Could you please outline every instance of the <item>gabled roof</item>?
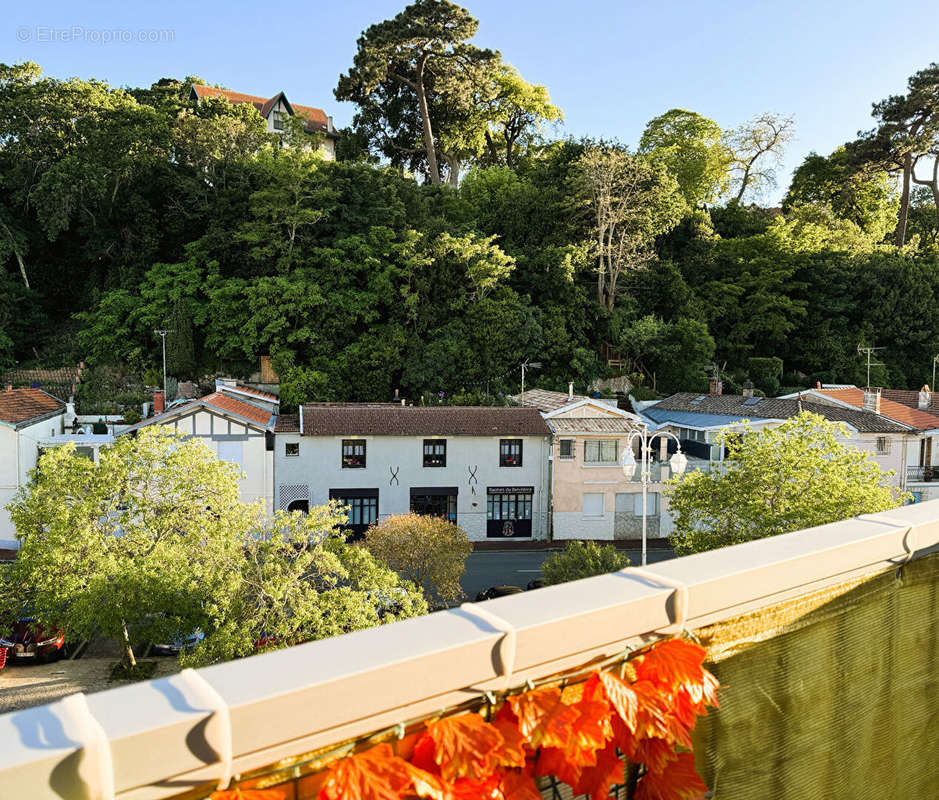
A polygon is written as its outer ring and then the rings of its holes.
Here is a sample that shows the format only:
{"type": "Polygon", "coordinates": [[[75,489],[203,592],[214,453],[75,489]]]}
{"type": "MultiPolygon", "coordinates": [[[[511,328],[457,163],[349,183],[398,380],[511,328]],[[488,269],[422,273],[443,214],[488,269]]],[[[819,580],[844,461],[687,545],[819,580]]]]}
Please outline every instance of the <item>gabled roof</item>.
{"type": "Polygon", "coordinates": [[[531,389],[511,398],[520,405],[538,408],[541,412],[550,412],[588,398],[582,395],[569,395],[568,393],[541,389],[531,389]]]}
{"type": "Polygon", "coordinates": [[[84,361],[75,366],[67,366],[59,368],[17,369],[6,371],[0,380],[0,387],[12,386],[16,388],[41,388],[59,399],[66,400],[75,394],[84,368],[84,361]]]}
{"type": "Polygon", "coordinates": [[[239,383],[228,385],[216,379],[216,392],[229,392],[243,395],[261,400],[270,403],[279,404],[279,397],[272,393],[261,390],[239,383]]]}
{"type": "Polygon", "coordinates": [[[20,428],[43,419],[52,417],[64,412],[66,406],[64,402],[42,390],[37,388],[18,388],[0,391],[0,423],[15,428],[20,428]]]}
{"type": "Polygon", "coordinates": [[[741,419],[758,420],[787,419],[796,415],[802,410],[818,414],[832,422],[843,422],[863,433],[902,433],[910,431],[910,427],[882,415],[867,411],[819,402],[812,402],[807,391],[800,404],[799,398],[745,397],[741,395],[677,393],[644,410],[644,414],[655,420],[655,410],[687,412],[709,420],[703,427],[714,427],[719,425],[712,420],[714,415],[727,417],[727,424],[738,424],[741,419]]]}
{"type": "MultiPolygon", "coordinates": [[[[917,430],[926,430],[939,429],[939,416],[916,408],[911,408],[906,405],[887,398],[882,391],[881,396],[879,414],[897,422],[917,430]]],[[[836,389],[816,389],[808,390],[809,394],[825,397],[857,408],[863,408],[864,391],[856,386],[836,389]]]]}
{"type": "Polygon", "coordinates": [[[171,407],[162,413],[148,418],[128,428],[124,433],[152,424],[163,424],[173,419],[190,413],[201,408],[233,417],[255,427],[273,431],[277,415],[256,406],[218,392],[215,392],[200,399],[171,407]]]}
{"type": "Polygon", "coordinates": [[[326,113],[321,109],[308,106],[290,103],[282,91],[269,98],[255,96],[200,84],[192,84],[192,95],[199,99],[210,97],[223,97],[233,104],[242,103],[250,103],[258,110],[262,117],[266,118],[278,99],[283,99],[291,113],[301,116],[305,121],[306,130],[328,132],[328,119],[326,113]]]}
{"type": "Polygon", "coordinates": [[[629,418],[623,417],[560,417],[558,418],[548,418],[547,423],[554,433],[620,434],[629,433],[641,427],[629,418]]]}
{"type": "Polygon", "coordinates": [[[549,436],[550,431],[537,408],[509,407],[440,406],[336,406],[330,407],[311,404],[302,406],[303,436],[350,436],[363,435],[386,436],[459,436],[549,436]]]}

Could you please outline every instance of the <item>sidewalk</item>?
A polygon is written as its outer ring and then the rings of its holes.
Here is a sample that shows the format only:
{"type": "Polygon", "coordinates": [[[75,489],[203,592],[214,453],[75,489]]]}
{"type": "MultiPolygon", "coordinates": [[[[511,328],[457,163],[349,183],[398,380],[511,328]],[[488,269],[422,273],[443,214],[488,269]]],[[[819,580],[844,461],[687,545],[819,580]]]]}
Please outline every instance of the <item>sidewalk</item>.
{"type": "MultiPolygon", "coordinates": [[[[565,549],[569,540],[555,540],[551,541],[533,540],[496,539],[492,540],[472,542],[474,552],[506,551],[511,552],[551,551],[560,551],[565,549]]],[[[583,541],[592,541],[600,545],[607,545],[612,544],[617,550],[641,550],[641,539],[626,539],[622,540],[579,540],[583,541]]],[[[651,538],[647,540],[647,550],[671,550],[668,538],[651,538]]]]}

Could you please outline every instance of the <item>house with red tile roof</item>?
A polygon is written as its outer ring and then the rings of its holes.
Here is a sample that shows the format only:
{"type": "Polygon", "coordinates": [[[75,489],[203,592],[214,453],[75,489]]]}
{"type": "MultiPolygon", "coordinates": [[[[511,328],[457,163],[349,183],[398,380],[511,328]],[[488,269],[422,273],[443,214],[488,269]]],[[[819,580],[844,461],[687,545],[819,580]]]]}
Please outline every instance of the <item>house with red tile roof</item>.
{"type": "Polygon", "coordinates": [[[163,425],[188,437],[198,437],[222,460],[235,464],[242,472],[240,495],[243,502],[264,501],[267,509],[273,509],[273,434],[279,408],[279,400],[276,395],[259,391],[232,381],[218,381],[216,391],[197,399],[177,402],[125,430],[121,435],[132,435],[141,428],[153,425],[163,425]]]}
{"type": "Polygon", "coordinates": [[[282,90],[270,97],[256,96],[200,84],[192,84],[189,98],[198,104],[209,98],[221,98],[233,104],[251,104],[265,120],[269,132],[279,134],[285,130],[285,122],[288,117],[299,117],[303,122],[303,127],[307,132],[324,135],[321,151],[324,157],[330,160],[335,160],[335,140],[337,135],[332,118],[319,108],[291,103],[282,90]]]}
{"type": "Polygon", "coordinates": [[[919,393],[871,387],[841,386],[837,387],[819,387],[802,391],[802,396],[818,402],[852,410],[860,409],[905,427],[908,432],[906,436],[907,442],[899,458],[899,471],[905,471],[901,484],[914,495],[914,499],[918,501],[939,498],[939,448],[933,441],[939,434],[939,409],[933,407],[931,393],[926,385],[919,393]]]}
{"type": "Polygon", "coordinates": [[[15,536],[15,529],[6,508],[21,487],[27,484],[30,471],[36,467],[40,450],[40,439],[63,433],[66,403],[38,388],[8,388],[0,392],[0,549],[10,549],[18,546],[15,536]]]}

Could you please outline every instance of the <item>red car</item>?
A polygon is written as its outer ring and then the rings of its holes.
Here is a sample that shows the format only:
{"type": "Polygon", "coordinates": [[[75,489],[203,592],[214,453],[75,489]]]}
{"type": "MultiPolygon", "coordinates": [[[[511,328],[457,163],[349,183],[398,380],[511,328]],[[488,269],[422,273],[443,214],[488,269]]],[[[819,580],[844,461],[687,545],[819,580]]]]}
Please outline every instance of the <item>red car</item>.
{"type": "Polygon", "coordinates": [[[60,629],[48,629],[38,623],[32,618],[21,618],[14,626],[11,634],[0,638],[0,648],[5,649],[7,658],[11,663],[29,661],[47,663],[57,660],[63,655],[64,631],[60,629]]]}

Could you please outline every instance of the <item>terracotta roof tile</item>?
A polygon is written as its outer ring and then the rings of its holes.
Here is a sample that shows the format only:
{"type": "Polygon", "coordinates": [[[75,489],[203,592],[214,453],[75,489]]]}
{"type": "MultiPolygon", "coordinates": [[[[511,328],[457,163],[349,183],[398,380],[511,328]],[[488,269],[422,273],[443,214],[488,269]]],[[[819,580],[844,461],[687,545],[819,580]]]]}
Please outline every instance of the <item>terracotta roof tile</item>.
{"type": "MultiPolygon", "coordinates": [[[[233,103],[249,103],[255,106],[262,115],[266,117],[275,100],[282,94],[280,93],[271,98],[260,97],[195,83],[192,88],[197,97],[222,97],[233,103]]],[[[308,106],[290,103],[293,112],[306,120],[306,128],[310,130],[326,131],[327,127],[327,116],[322,109],[308,106]]]]}
{"type": "Polygon", "coordinates": [[[18,388],[0,391],[0,421],[13,425],[18,425],[57,411],[65,410],[65,403],[42,390],[37,388],[18,388]]]}
{"type": "Polygon", "coordinates": [[[887,399],[918,410],[923,410],[935,415],[939,415],[939,392],[930,392],[929,404],[927,409],[919,409],[919,398],[920,392],[912,390],[898,390],[882,388],[882,399],[887,399]]]}
{"type": "MultiPolygon", "coordinates": [[[[881,394],[879,414],[900,423],[918,430],[927,430],[939,428],[939,416],[920,410],[886,398],[881,394]]],[[[812,391],[849,404],[858,408],[863,408],[863,390],[859,388],[843,388],[839,389],[816,389],[812,391]]]]}
{"type": "Polygon", "coordinates": [[[284,414],[278,416],[275,425],[275,433],[300,433],[299,414],[284,414]]]}
{"type": "Polygon", "coordinates": [[[549,427],[556,433],[605,433],[616,434],[629,433],[639,428],[631,419],[610,417],[596,417],[594,418],[552,418],[548,420],[549,427]]]}
{"type": "Polygon", "coordinates": [[[180,405],[173,406],[162,413],[149,418],[135,425],[132,429],[151,424],[160,423],[200,407],[211,407],[227,413],[233,414],[250,421],[262,427],[268,428],[272,426],[276,417],[270,412],[253,405],[231,397],[219,392],[215,392],[196,400],[180,405]]]}
{"type": "Polygon", "coordinates": [[[537,408],[448,406],[431,407],[415,406],[398,406],[328,407],[313,405],[303,405],[304,435],[387,435],[391,436],[404,435],[537,436],[550,436],[550,431],[537,408]]]}
{"type": "Polygon", "coordinates": [[[51,369],[44,368],[38,369],[15,369],[4,373],[0,384],[3,388],[10,385],[16,388],[22,387],[41,388],[59,398],[64,400],[75,394],[84,368],[84,363],[78,365],[51,369]]]}
{"type": "Polygon", "coordinates": [[[562,407],[588,398],[580,395],[570,397],[567,393],[540,389],[531,389],[512,398],[521,405],[534,407],[546,413],[557,410],[562,407]]]}

